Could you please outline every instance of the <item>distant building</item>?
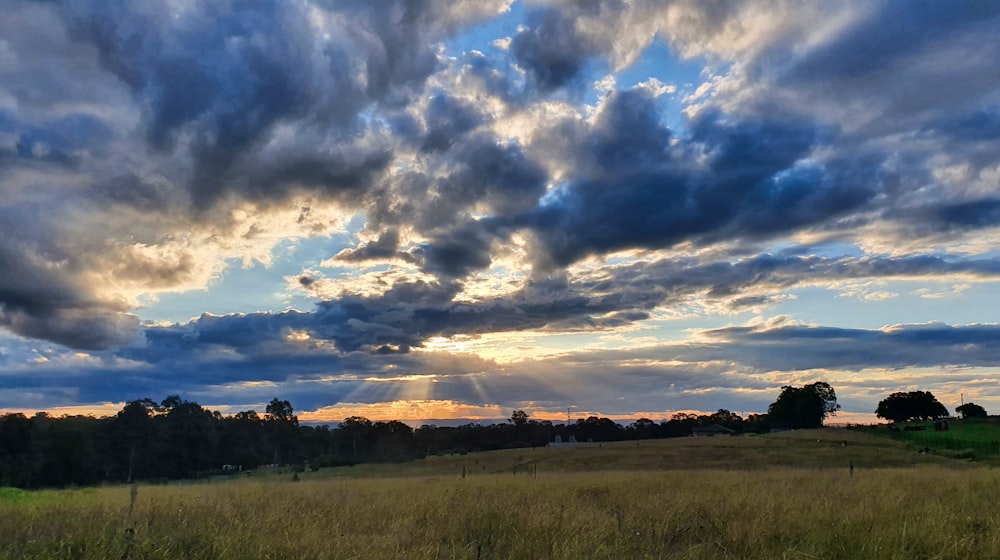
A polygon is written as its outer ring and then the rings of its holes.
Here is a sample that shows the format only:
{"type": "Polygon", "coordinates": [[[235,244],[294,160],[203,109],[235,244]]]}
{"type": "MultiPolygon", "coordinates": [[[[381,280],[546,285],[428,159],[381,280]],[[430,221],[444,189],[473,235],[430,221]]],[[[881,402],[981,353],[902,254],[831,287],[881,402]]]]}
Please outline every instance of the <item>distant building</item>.
{"type": "Polygon", "coordinates": [[[716,424],[712,424],[707,426],[697,426],[692,428],[692,435],[696,437],[707,437],[725,435],[735,435],[735,430],[716,424]]]}
{"type": "Polygon", "coordinates": [[[556,435],[553,442],[549,442],[545,447],[555,447],[578,446],[598,446],[601,444],[596,444],[592,441],[584,442],[577,442],[575,435],[570,435],[568,441],[565,443],[560,435],[556,435]]]}

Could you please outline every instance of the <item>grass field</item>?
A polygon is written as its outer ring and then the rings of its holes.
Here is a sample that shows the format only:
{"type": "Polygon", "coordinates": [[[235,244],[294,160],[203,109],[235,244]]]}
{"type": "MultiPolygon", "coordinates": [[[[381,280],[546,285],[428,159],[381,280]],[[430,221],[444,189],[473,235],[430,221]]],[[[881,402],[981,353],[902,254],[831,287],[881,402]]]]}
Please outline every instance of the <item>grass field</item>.
{"type": "Polygon", "coordinates": [[[912,422],[905,425],[924,427],[923,431],[905,431],[889,432],[887,426],[877,426],[870,429],[871,433],[890,436],[897,440],[911,442],[918,448],[928,448],[933,452],[947,457],[973,459],[994,464],[1000,464],[1000,421],[985,419],[951,420],[948,431],[935,431],[933,422],[912,422]]]}
{"type": "Polygon", "coordinates": [[[0,490],[0,559],[80,558],[291,559],[409,558],[424,559],[669,558],[673,559],[880,558],[1000,558],[1000,477],[994,469],[916,453],[909,444],[866,434],[829,430],[728,438],[690,438],[574,448],[516,450],[432,458],[408,464],[342,468],[303,473],[296,483],[288,473],[260,472],[236,480],[137,487],[134,502],[129,487],[33,492],[0,490]]]}
{"type": "Polygon", "coordinates": [[[714,438],[682,438],[633,442],[618,442],[576,447],[515,449],[460,455],[431,456],[423,460],[400,464],[362,465],[322,470],[320,474],[325,477],[432,476],[446,474],[460,475],[464,467],[469,475],[516,473],[522,474],[562,472],[696,470],[750,470],[780,467],[847,470],[852,463],[858,468],[906,467],[921,464],[956,466],[956,462],[937,456],[916,454],[913,446],[903,442],[849,430],[801,430],[763,436],[754,435],[714,438]]]}

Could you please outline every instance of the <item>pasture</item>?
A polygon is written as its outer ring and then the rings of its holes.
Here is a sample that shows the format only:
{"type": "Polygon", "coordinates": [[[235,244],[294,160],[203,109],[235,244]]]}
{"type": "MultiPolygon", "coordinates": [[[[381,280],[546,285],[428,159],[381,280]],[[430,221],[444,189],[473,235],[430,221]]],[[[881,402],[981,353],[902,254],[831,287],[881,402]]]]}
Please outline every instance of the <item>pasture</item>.
{"type": "Polygon", "coordinates": [[[905,443],[856,432],[825,430],[747,437],[689,438],[552,449],[526,449],[437,457],[405,464],[357,466],[300,473],[296,482],[288,472],[259,472],[229,480],[165,485],[32,492],[0,491],[0,558],[285,559],[411,558],[415,559],[678,558],[682,559],[865,558],[1000,558],[1000,477],[993,469],[915,452],[905,443]]]}
{"type": "Polygon", "coordinates": [[[934,431],[934,422],[912,422],[900,425],[903,429],[891,433],[885,425],[868,428],[873,433],[890,436],[897,440],[910,442],[919,448],[928,448],[934,453],[948,457],[970,459],[993,464],[1000,464],[1000,422],[995,419],[969,419],[965,420],[951,420],[947,431],[934,431]]]}

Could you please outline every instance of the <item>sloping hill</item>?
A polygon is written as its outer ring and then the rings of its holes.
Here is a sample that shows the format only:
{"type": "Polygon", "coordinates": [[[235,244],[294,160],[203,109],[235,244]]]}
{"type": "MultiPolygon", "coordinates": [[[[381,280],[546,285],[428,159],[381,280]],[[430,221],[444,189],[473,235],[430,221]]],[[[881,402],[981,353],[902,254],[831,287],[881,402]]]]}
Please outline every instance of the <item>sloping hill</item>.
{"type": "Polygon", "coordinates": [[[318,473],[309,473],[310,477],[376,477],[462,475],[463,469],[467,476],[503,473],[526,475],[557,472],[694,470],[756,470],[777,467],[815,469],[862,469],[911,466],[921,464],[949,465],[961,468],[966,463],[938,456],[917,453],[911,444],[878,436],[846,430],[821,429],[792,431],[777,434],[700,438],[695,437],[596,444],[550,448],[526,448],[453,455],[434,456],[404,464],[368,464],[322,470],[318,473]]]}

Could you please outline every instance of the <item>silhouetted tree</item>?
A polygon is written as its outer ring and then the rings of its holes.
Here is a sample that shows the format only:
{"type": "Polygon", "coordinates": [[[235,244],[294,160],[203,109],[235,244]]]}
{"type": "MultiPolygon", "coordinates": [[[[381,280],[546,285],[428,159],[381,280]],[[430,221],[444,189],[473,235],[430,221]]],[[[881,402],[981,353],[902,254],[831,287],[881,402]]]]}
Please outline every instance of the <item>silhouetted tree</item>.
{"type": "Polygon", "coordinates": [[[371,439],[375,442],[375,459],[382,461],[402,461],[413,457],[413,428],[399,421],[393,420],[386,422],[376,422],[372,427],[371,439]]]}
{"type": "Polygon", "coordinates": [[[277,464],[283,460],[288,463],[295,460],[293,450],[295,446],[294,441],[298,433],[298,419],[289,401],[275,398],[266,406],[264,420],[265,428],[270,437],[273,453],[273,463],[277,464]]]}
{"type": "Polygon", "coordinates": [[[294,414],[292,406],[288,400],[281,400],[274,397],[266,407],[265,412],[265,421],[273,421],[284,422],[293,426],[298,426],[298,418],[294,414]]]}
{"type": "Polygon", "coordinates": [[[610,419],[605,417],[590,416],[585,419],[578,419],[569,432],[582,442],[587,441],[601,442],[606,441],[614,441],[623,439],[624,431],[621,426],[610,419]]]}
{"type": "Polygon", "coordinates": [[[649,439],[655,437],[657,432],[658,426],[655,422],[647,418],[639,418],[627,427],[627,430],[629,434],[629,439],[649,439]]]}
{"type": "Polygon", "coordinates": [[[219,438],[218,463],[241,466],[247,469],[254,468],[262,464],[271,462],[273,455],[273,449],[265,449],[264,444],[268,442],[263,421],[254,409],[238,412],[229,418],[224,418],[220,420],[219,438]]]}
{"type": "Polygon", "coordinates": [[[0,417],[0,486],[6,486],[27,487],[31,485],[33,470],[33,458],[36,440],[31,420],[18,412],[0,417]]]}
{"type": "Polygon", "coordinates": [[[738,432],[743,431],[744,423],[744,419],[737,414],[725,409],[720,409],[708,417],[706,424],[717,424],[731,429],[738,432]]]}
{"type": "Polygon", "coordinates": [[[909,392],[896,392],[879,402],[876,409],[876,416],[895,422],[901,422],[918,419],[925,420],[948,416],[948,411],[936,398],[933,394],[927,391],[913,391],[909,392]]]}
{"type": "Polygon", "coordinates": [[[38,460],[34,466],[38,477],[46,486],[62,486],[91,484],[99,480],[101,475],[99,467],[97,441],[99,434],[97,429],[98,419],[88,416],[68,416],[56,419],[49,417],[39,418],[36,428],[40,433],[38,460]]]}
{"type": "Polygon", "coordinates": [[[344,419],[340,424],[340,429],[351,445],[351,457],[355,462],[359,459],[359,447],[363,456],[365,449],[364,445],[373,427],[372,422],[367,418],[356,416],[352,416],[344,419]]]}
{"type": "Polygon", "coordinates": [[[160,407],[162,411],[168,412],[172,409],[184,403],[180,396],[175,394],[176,395],[171,395],[162,400],[160,404],[160,407]]]}
{"type": "Polygon", "coordinates": [[[183,478],[196,477],[201,471],[209,470],[212,466],[212,453],[217,436],[216,431],[216,419],[212,412],[202,407],[197,402],[181,401],[163,407],[169,410],[160,419],[165,428],[169,452],[164,459],[169,468],[169,478],[183,478]]]}
{"type": "Polygon", "coordinates": [[[766,414],[749,414],[745,421],[745,431],[757,433],[767,433],[770,429],[770,417],[766,414]]]}
{"type": "Polygon", "coordinates": [[[511,423],[517,426],[523,426],[527,424],[529,416],[525,411],[519,409],[512,412],[510,419],[511,423]]]}
{"type": "Polygon", "coordinates": [[[840,407],[836,400],[836,395],[832,386],[825,382],[816,382],[799,388],[790,386],[784,386],[776,401],[768,407],[768,416],[771,424],[791,428],[812,428],[821,427],[824,419],[829,415],[834,414],[840,407]]]}
{"type": "Polygon", "coordinates": [[[989,415],[984,407],[974,403],[970,402],[956,407],[956,412],[962,415],[962,419],[975,418],[985,418],[989,415]]]}
{"type": "Polygon", "coordinates": [[[157,408],[156,403],[148,398],[144,398],[127,402],[123,409],[117,413],[111,425],[112,438],[126,458],[125,482],[131,483],[136,474],[137,467],[140,463],[145,464],[149,463],[148,451],[155,440],[154,434],[155,428],[152,418],[157,408]]]}

